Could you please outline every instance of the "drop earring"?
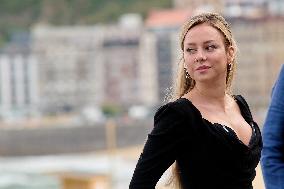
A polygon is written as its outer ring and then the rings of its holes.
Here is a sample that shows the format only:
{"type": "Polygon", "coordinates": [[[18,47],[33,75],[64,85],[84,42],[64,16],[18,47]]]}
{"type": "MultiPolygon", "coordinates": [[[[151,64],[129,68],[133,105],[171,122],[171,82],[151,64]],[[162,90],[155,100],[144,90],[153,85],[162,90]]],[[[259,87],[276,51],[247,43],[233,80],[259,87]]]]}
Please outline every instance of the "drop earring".
{"type": "Polygon", "coordinates": [[[191,78],[190,77],[190,76],[187,71],[185,67],[184,69],[185,75],[186,80],[187,79],[191,78]]]}
{"type": "Polygon", "coordinates": [[[228,65],[228,70],[231,71],[232,69],[232,64],[230,62],[228,65]]]}

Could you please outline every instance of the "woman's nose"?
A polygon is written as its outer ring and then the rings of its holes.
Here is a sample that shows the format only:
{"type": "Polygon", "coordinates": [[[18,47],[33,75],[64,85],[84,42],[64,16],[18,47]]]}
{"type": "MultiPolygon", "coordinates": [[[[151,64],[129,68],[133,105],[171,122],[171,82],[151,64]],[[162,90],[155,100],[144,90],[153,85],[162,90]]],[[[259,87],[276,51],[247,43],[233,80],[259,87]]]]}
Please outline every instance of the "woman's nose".
{"type": "Polygon", "coordinates": [[[199,50],[196,55],[195,60],[195,62],[205,61],[206,59],[206,57],[205,52],[204,52],[201,50],[199,50]]]}

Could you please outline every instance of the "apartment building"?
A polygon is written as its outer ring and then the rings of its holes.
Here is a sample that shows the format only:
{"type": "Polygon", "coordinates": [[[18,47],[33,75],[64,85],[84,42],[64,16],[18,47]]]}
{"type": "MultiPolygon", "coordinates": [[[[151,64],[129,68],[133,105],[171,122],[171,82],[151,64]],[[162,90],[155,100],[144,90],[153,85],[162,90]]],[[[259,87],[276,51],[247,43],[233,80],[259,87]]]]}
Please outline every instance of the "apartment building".
{"type": "Polygon", "coordinates": [[[26,117],[33,116],[38,114],[37,106],[39,101],[38,92],[38,61],[35,56],[30,53],[29,39],[29,35],[25,34],[20,37],[20,39],[15,39],[3,49],[0,54],[0,114],[1,118],[5,120],[9,119],[13,119],[21,117],[26,117]]]}
{"type": "Polygon", "coordinates": [[[101,81],[102,74],[100,66],[101,58],[98,46],[101,42],[102,31],[98,25],[98,27],[88,26],[66,26],[56,27],[39,25],[33,28],[32,33],[33,40],[32,47],[32,53],[36,56],[39,61],[39,85],[40,107],[41,111],[45,113],[51,113],[75,111],[79,110],[87,106],[97,106],[103,97],[102,90],[103,92],[103,87],[101,81]]]}

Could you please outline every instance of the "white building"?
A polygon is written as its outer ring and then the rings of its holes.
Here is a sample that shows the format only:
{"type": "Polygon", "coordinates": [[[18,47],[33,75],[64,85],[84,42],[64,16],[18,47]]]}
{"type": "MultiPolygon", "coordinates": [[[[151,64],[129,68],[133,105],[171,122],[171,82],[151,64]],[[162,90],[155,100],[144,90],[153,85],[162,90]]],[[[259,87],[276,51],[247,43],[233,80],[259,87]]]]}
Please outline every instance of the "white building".
{"type": "Polygon", "coordinates": [[[95,27],[91,26],[63,26],[59,27],[45,26],[40,26],[33,27],[32,34],[33,39],[32,50],[33,54],[40,60],[39,65],[39,93],[41,101],[40,104],[40,109],[45,113],[52,113],[74,111],[80,110],[88,106],[97,106],[103,98],[103,82],[102,84],[103,73],[101,69],[101,55],[98,47],[101,43],[102,37],[102,31],[99,26],[95,27]]]}
{"type": "Polygon", "coordinates": [[[142,18],[134,14],[129,14],[121,17],[119,23],[114,25],[94,26],[67,26],[55,27],[38,25],[32,31],[33,42],[32,47],[32,51],[40,61],[39,66],[39,94],[41,98],[41,110],[46,113],[54,113],[68,111],[80,111],[86,107],[95,106],[100,106],[106,103],[114,103],[120,105],[133,105],[143,103],[144,96],[141,96],[139,68],[140,39],[142,18]]]}
{"type": "Polygon", "coordinates": [[[37,114],[38,96],[38,74],[37,76],[38,63],[36,59],[33,55],[27,54],[1,54],[0,57],[0,114],[3,119],[33,115],[37,114]]]}

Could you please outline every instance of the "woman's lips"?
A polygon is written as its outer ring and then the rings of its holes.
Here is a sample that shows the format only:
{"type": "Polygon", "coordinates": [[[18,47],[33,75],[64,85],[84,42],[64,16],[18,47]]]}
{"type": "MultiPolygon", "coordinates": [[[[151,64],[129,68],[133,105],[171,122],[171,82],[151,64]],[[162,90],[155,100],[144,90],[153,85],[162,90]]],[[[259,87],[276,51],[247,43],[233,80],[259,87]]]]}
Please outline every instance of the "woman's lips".
{"type": "Polygon", "coordinates": [[[202,65],[203,66],[199,66],[196,70],[205,70],[210,68],[210,66],[202,65]]]}

